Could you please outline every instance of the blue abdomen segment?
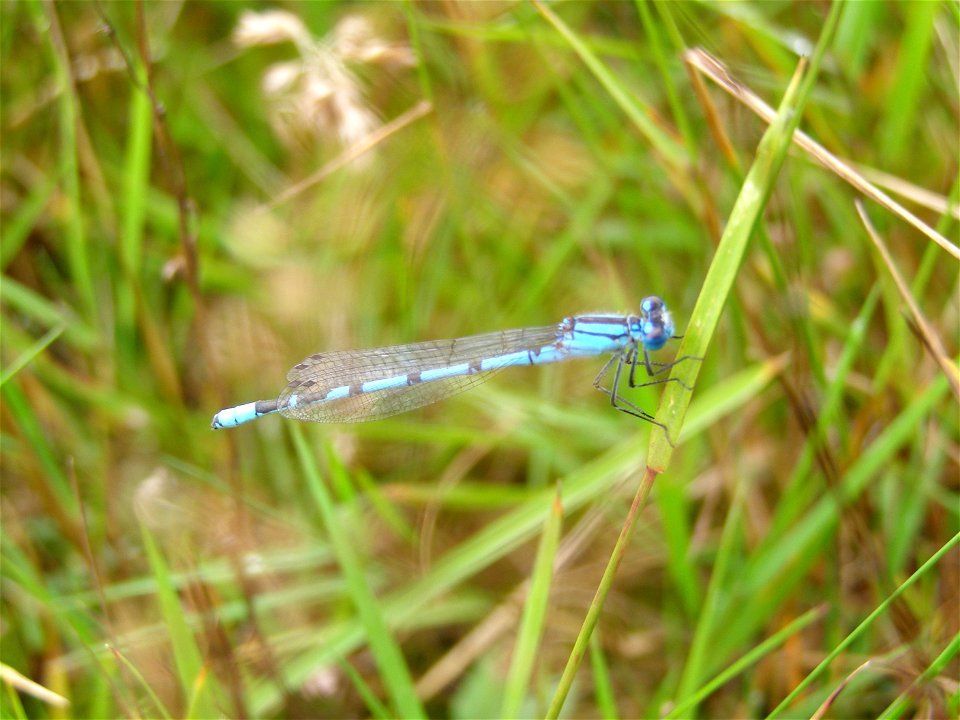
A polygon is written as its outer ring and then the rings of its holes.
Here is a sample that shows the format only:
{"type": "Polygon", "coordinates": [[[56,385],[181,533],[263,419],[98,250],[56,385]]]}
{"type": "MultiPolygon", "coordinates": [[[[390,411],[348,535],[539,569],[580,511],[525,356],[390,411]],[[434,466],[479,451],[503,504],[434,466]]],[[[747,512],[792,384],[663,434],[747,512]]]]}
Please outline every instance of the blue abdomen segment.
{"type": "Polygon", "coordinates": [[[214,417],[211,424],[212,429],[218,429],[237,426],[278,410],[277,401],[256,401],[219,411],[214,417]]]}

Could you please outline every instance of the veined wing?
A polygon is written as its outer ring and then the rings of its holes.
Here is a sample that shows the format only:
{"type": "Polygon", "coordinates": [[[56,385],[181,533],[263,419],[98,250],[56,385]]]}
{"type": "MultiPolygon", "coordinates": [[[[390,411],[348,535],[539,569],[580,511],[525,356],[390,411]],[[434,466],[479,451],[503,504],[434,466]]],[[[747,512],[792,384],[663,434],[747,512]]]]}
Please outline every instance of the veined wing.
{"type": "Polygon", "coordinates": [[[279,411],[285,416],[303,420],[340,423],[375,420],[424,406],[461,392],[487,379],[499,370],[511,365],[534,364],[541,349],[556,344],[560,337],[558,325],[508,330],[448,340],[430,341],[358,351],[337,351],[312,355],[291,369],[287,376],[289,383],[278,399],[279,411]]]}

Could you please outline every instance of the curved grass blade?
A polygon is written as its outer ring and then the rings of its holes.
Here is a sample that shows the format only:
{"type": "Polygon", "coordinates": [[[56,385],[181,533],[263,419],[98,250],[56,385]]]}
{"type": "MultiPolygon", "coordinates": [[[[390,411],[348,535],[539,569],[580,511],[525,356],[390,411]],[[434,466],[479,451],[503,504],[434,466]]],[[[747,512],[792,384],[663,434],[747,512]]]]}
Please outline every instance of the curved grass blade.
{"type": "MultiPolygon", "coordinates": [[[[678,356],[705,357],[725,303],[731,292],[751,235],[766,205],[800,119],[803,104],[811,86],[809,82],[800,85],[807,62],[801,60],[774,121],[763,135],[758,147],[756,158],[745,179],[710,267],[705,278],[696,304],[678,350],[678,356]]],[[[657,417],[666,426],[671,437],[677,437],[692,395],[686,388],[694,386],[701,366],[700,362],[685,362],[676,364],[670,377],[679,381],[666,383],[657,417]]],[[[674,447],[664,433],[652,433],[647,463],[654,472],[660,473],[668,466],[674,447]]]]}
{"type": "Polygon", "coordinates": [[[960,544],[960,532],[946,543],[892,593],[881,603],[820,662],[767,717],[772,718],[777,717],[839,656],[847,649],[872,625],[874,621],[891,607],[894,601],[938,563],[953,548],[960,544]]]}
{"type": "MultiPolygon", "coordinates": [[[[349,594],[365,632],[367,642],[378,666],[385,685],[393,703],[393,710],[400,717],[425,717],[425,712],[417,698],[412,679],[401,650],[394,638],[378,601],[370,587],[361,562],[349,539],[350,533],[343,529],[334,500],[320,475],[319,469],[300,428],[294,425],[291,429],[295,447],[312,496],[320,513],[338,562],[346,580],[349,594]]],[[[332,473],[341,475],[346,472],[332,449],[327,447],[327,459],[332,473]]]]}
{"type": "Polygon", "coordinates": [[[544,631],[554,565],[562,526],[563,510],[558,487],[539,545],[529,591],[523,612],[507,680],[504,698],[500,716],[504,718],[521,717],[522,704],[528,688],[540,642],[544,631]]]}

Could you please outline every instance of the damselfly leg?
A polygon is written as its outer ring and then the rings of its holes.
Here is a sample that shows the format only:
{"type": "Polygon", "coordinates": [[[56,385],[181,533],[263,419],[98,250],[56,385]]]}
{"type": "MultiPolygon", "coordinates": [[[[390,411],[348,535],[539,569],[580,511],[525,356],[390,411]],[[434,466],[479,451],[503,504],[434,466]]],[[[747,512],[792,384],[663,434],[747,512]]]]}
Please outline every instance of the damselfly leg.
{"type": "Polygon", "coordinates": [[[629,364],[628,386],[632,389],[674,381],[678,382],[687,390],[692,389],[678,378],[657,378],[680,362],[689,359],[702,359],[691,356],[684,356],[667,363],[659,363],[651,361],[646,350],[641,351],[639,347],[633,346],[623,352],[610,357],[598,374],[594,381],[594,387],[611,398],[611,406],[620,411],[639,418],[658,426],[662,429],[669,444],[674,447],[668,428],[651,414],[622,397],[619,388],[625,366],[629,364]],[[645,382],[636,382],[636,368],[642,366],[652,380],[645,382]],[[604,385],[604,380],[609,374],[613,367],[613,378],[609,388],[604,385]]]}
{"type": "Polygon", "coordinates": [[[677,382],[688,391],[693,389],[678,378],[662,378],[640,383],[636,382],[635,373],[638,365],[642,365],[651,379],[668,371],[676,365],[686,360],[702,360],[702,358],[694,356],[683,356],[667,363],[652,362],[647,351],[643,349],[643,362],[639,363],[639,348],[634,348],[630,351],[631,357],[628,361],[631,366],[628,381],[629,387],[638,388],[673,381],[677,382]]]}

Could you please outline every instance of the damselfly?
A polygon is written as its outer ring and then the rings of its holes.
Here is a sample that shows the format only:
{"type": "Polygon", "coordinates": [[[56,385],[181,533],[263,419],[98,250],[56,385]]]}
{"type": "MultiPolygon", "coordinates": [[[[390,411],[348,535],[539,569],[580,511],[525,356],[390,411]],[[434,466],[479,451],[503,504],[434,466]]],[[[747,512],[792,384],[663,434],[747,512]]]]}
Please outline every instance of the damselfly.
{"type": "Polygon", "coordinates": [[[288,385],[276,400],[260,400],[221,410],[213,417],[212,428],[233,427],[274,412],[294,419],[332,423],[343,423],[376,420],[421,407],[463,391],[489,378],[494,372],[510,366],[547,364],[575,358],[612,354],[594,381],[594,387],[610,396],[612,407],[667,429],[650,414],[622,398],[618,390],[621,378],[626,372],[630,388],[668,382],[662,375],[686,356],[669,363],[653,363],[648,354],[663,347],[675,334],[670,312],[659,297],[649,296],[641,302],[639,315],[596,314],[567,317],[556,325],[493,332],[450,340],[429,341],[367,350],[326,352],[311,355],[287,372],[288,385]],[[638,365],[644,367],[649,380],[637,383],[636,372],[638,365]],[[609,388],[602,383],[612,369],[613,377],[609,388]]]}

